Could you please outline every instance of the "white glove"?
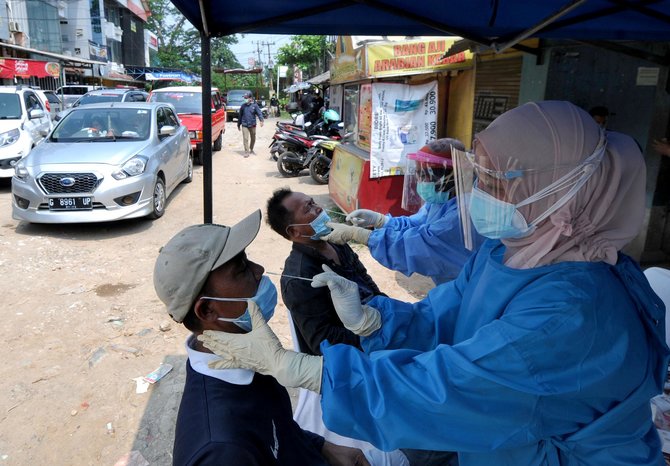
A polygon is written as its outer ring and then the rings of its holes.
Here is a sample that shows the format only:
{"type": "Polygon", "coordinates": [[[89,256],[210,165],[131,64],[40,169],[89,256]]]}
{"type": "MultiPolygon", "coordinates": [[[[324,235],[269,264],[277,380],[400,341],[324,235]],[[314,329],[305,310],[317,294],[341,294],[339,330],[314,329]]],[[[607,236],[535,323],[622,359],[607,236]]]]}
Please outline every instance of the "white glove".
{"type": "Polygon", "coordinates": [[[360,227],[347,225],[340,223],[329,222],[327,224],[333,231],[327,235],[320,238],[320,239],[340,245],[347,243],[349,241],[353,241],[362,244],[367,245],[371,231],[360,227]]]}
{"type": "Polygon", "coordinates": [[[381,228],[386,224],[387,218],[383,214],[367,209],[356,209],[346,216],[346,221],[351,223],[356,226],[368,228],[371,227],[376,229],[381,228]]]}
{"type": "Polygon", "coordinates": [[[331,297],[334,306],[339,318],[347,329],[360,336],[368,336],[381,327],[381,318],[379,312],[375,309],[369,306],[362,306],[360,300],[358,285],[354,282],[347,279],[339,275],[330,269],[327,265],[323,264],[322,267],[324,272],[313,277],[311,286],[315,288],[326,286],[330,289],[331,297]]]}
{"type": "Polygon", "coordinates": [[[321,356],[314,356],[295,352],[284,349],[279,341],[264,319],[255,301],[248,300],[248,306],[252,324],[252,330],[245,334],[238,334],[216,331],[206,330],[198,338],[206,347],[222,358],[209,364],[211,369],[223,369],[238,368],[249,369],[265,375],[271,375],[281,384],[287,387],[300,387],[320,393],[323,360],[321,356]]]}

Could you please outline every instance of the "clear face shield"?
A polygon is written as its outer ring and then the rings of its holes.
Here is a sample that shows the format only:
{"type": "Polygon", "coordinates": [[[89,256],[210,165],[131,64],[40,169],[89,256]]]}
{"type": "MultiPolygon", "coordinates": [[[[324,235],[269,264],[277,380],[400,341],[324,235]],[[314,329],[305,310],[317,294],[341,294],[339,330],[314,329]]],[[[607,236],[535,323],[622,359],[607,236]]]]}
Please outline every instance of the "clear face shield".
{"type": "Polygon", "coordinates": [[[424,153],[408,154],[405,170],[401,208],[410,211],[416,211],[426,202],[441,204],[446,202],[453,196],[454,188],[454,179],[451,159],[424,153]]]}
{"type": "Polygon", "coordinates": [[[530,235],[540,223],[568,202],[588,180],[597,168],[605,153],[606,147],[605,133],[601,131],[601,138],[594,152],[582,162],[577,165],[559,165],[529,168],[522,166],[516,158],[507,159],[506,167],[502,170],[495,169],[484,151],[471,151],[451,150],[455,169],[455,185],[464,244],[470,250],[473,245],[473,229],[482,236],[493,239],[518,238],[530,235]],[[529,219],[530,204],[536,204],[540,213],[529,219]],[[529,187],[538,187],[537,192],[528,192],[529,187]],[[538,204],[544,200],[545,205],[538,204]]]}

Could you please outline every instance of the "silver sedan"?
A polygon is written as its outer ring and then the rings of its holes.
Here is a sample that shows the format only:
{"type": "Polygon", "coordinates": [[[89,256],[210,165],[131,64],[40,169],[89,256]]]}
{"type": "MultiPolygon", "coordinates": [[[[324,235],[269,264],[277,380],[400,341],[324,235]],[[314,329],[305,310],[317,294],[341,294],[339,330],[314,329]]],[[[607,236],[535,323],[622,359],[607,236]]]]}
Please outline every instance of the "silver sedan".
{"type": "Polygon", "coordinates": [[[146,216],[159,219],[164,213],[168,196],[182,182],[191,182],[193,175],[193,161],[187,128],[181,125],[173,106],[157,103],[108,103],[80,107],[70,110],[46,139],[15,165],[15,174],[12,180],[12,214],[14,219],[37,223],[77,223],[111,221],[146,216]]]}

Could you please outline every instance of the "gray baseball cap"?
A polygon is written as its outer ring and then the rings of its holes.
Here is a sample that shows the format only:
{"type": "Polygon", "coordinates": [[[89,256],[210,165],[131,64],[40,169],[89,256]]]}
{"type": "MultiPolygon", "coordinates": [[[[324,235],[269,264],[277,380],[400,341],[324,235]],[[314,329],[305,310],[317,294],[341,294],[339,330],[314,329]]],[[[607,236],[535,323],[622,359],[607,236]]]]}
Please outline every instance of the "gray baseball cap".
{"type": "Polygon", "coordinates": [[[231,227],[213,224],[204,224],[189,226],[178,233],[160,250],[154,269],[154,285],[157,295],[166,306],[169,314],[177,322],[182,322],[191,308],[196,297],[202,288],[210,272],[229,261],[245,249],[255,238],[260,228],[262,211],[258,210],[231,227]]]}

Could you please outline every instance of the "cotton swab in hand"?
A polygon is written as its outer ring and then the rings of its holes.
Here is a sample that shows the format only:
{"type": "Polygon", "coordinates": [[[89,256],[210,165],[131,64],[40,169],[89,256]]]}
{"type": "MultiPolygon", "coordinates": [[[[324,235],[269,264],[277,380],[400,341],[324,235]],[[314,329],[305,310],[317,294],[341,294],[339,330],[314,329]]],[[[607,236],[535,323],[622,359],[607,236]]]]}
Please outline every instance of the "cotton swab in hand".
{"type": "Polygon", "coordinates": [[[313,280],[314,279],[297,276],[296,276],[280,273],[265,271],[266,274],[270,275],[274,275],[282,277],[293,278],[312,282],[313,280]]]}

